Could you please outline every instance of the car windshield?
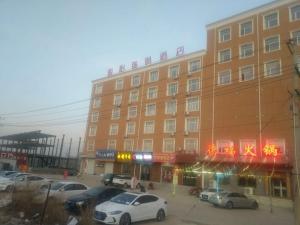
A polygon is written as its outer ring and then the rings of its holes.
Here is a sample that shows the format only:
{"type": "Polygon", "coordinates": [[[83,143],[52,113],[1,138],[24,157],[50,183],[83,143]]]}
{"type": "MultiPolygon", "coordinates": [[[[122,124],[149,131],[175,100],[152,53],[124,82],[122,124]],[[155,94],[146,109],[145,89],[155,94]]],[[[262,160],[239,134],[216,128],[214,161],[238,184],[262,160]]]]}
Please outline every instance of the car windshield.
{"type": "Polygon", "coordinates": [[[114,175],[112,174],[106,174],[105,173],[104,178],[109,178],[109,179],[114,175]]]}
{"type": "Polygon", "coordinates": [[[92,188],[85,192],[83,194],[91,196],[96,196],[98,195],[106,189],[102,187],[95,187],[93,188],[92,188]]]}
{"type": "Polygon", "coordinates": [[[53,183],[51,186],[51,190],[57,190],[64,186],[65,184],[64,183],[56,182],[57,183],[53,183]]]}
{"type": "Polygon", "coordinates": [[[124,193],[125,194],[120,194],[110,200],[112,202],[122,204],[128,205],[134,201],[134,200],[137,196],[132,194],[124,193]]]}

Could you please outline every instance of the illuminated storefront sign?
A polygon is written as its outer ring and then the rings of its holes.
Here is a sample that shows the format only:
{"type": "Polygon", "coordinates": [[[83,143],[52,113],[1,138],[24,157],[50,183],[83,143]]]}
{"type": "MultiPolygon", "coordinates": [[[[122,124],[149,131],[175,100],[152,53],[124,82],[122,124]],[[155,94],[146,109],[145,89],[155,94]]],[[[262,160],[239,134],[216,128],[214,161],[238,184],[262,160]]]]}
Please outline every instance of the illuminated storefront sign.
{"type": "Polygon", "coordinates": [[[100,149],[96,151],[96,159],[102,160],[105,161],[115,161],[116,151],[114,150],[100,149]]]}
{"type": "Polygon", "coordinates": [[[270,144],[266,144],[264,148],[263,149],[264,154],[267,156],[271,156],[275,157],[277,156],[279,152],[275,145],[270,144]]]}
{"type": "Polygon", "coordinates": [[[153,156],[153,162],[164,163],[174,163],[176,158],[175,155],[176,154],[161,153],[157,153],[159,154],[154,153],[153,156]]]}
{"type": "Polygon", "coordinates": [[[134,153],[133,157],[133,161],[134,160],[138,163],[152,163],[152,153],[148,153],[144,152],[145,153],[134,153]]]}
{"type": "Polygon", "coordinates": [[[256,154],[256,140],[254,139],[247,139],[245,140],[241,140],[240,143],[240,155],[243,156],[249,156],[254,157],[258,156],[256,154]]]}
{"type": "Polygon", "coordinates": [[[118,162],[131,162],[133,157],[132,156],[132,152],[117,152],[117,156],[116,158],[118,162]]]}

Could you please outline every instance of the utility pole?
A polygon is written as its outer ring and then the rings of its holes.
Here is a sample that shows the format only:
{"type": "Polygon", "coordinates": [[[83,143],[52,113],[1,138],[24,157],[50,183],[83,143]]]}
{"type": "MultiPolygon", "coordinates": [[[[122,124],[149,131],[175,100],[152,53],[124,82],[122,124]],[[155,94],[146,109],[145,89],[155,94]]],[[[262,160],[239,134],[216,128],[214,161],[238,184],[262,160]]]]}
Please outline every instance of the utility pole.
{"type": "Polygon", "coordinates": [[[293,93],[292,91],[293,99],[293,105],[294,137],[294,154],[293,177],[293,181],[296,186],[294,190],[294,203],[295,219],[296,225],[300,225],[300,168],[300,113],[300,108],[299,110],[300,104],[300,47],[295,39],[290,39],[287,44],[290,51],[293,56],[293,63],[295,70],[293,77],[293,93]]]}
{"type": "Polygon", "coordinates": [[[76,170],[77,168],[80,173],[80,168],[78,168],[79,166],[78,167],[79,161],[80,154],[79,156],[80,152],[81,142],[81,137],[79,137],[79,140],[77,153],[76,168],[76,170]]]}

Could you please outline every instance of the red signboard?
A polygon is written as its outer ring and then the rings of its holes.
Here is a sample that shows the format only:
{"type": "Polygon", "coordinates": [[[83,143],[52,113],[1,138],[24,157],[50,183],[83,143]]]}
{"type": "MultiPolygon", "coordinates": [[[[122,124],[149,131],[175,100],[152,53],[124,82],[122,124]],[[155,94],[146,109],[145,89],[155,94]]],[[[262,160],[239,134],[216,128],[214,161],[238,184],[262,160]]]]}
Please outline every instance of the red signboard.
{"type": "Polygon", "coordinates": [[[164,163],[174,163],[176,158],[175,155],[176,154],[168,153],[157,153],[159,154],[154,153],[153,156],[153,162],[164,163]]]}

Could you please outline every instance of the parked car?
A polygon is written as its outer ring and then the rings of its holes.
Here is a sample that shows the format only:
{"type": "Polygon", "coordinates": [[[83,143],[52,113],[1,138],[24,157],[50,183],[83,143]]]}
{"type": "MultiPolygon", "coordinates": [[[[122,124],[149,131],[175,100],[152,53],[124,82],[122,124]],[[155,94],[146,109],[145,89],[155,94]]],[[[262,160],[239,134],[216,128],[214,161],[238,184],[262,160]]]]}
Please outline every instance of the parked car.
{"type": "MultiPolygon", "coordinates": [[[[89,189],[89,187],[84,184],[78,182],[70,181],[58,181],[52,183],[51,186],[49,194],[49,198],[51,199],[55,199],[59,201],[64,202],[71,196],[80,194],[89,189]]],[[[47,194],[47,190],[48,190],[45,186],[41,186],[40,194],[36,196],[35,201],[36,202],[41,202],[45,201],[47,194]]]]}
{"type": "Polygon", "coordinates": [[[106,175],[105,173],[102,179],[102,183],[103,181],[104,185],[112,185],[113,183],[113,179],[115,175],[116,174],[111,173],[107,173],[106,175]]]}
{"type": "Polygon", "coordinates": [[[222,189],[212,188],[208,188],[206,189],[199,194],[199,198],[204,201],[208,201],[211,196],[219,192],[223,192],[224,190],[222,189]]]}
{"type": "Polygon", "coordinates": [[[98,222],[110,224],[128,225],[135,222],[152,219],[156,219],[158,221],[163,221],[167,214],[167,201],[153,194],[123,192],[125,193],[120,194],[113,198],[109,201],[103,203],[96,206],[94,216],[94,220],[98,222]]]}
{"type": "Polygon", "coordinates": [[[26,175],[28,175],[28,173],[15,173],[11,174],[6,177],[0,177],[0,191],[9,191],[13,190],[15,186],[16,180],[21,178],[25,176],[26,175]]]}
{"type": "MultiPolygon", "coordinates": [[[[129,175],[116,175],[114,176],[112,181],[113,185],[125,187],[123,188],[126,188],[130,187],[132,177],[129,175]]],[[[135,180],[137,181],[135,182],[136,186],[135,188],[138,188],[140,186],[140,182],[139,180],[135,180]]]]}
{"type": "Polygon", "coordinates": [[[0,171],[0,177],[6,177],[11,174],[17,173],[17,171],[13,171],[3,170],[5,171],[0,171]]]}
{"type": "Polygon", "coordinates": [[[41,176],[29,174],[25,174],[27,175],[20,176],[15,178],[15,187],[17,190],[32,189],[32,190],[39,189],[42,185],[46,185],[50,183],[52,181],[49,179],[41,176]]]}
{"type": "Polygon", "coordinates": [[[218,193],[212,196],[211,197],[209,200],[214,206],[218,206],[230,209],[235,208],[249,208],[256,209],[258,208],[258,204],[256,200],[254,199],[249,198],[243,194],[234,192],[225,192],[221,193],[218,193]]]}
{"type": "Polygon", "coordinates": [[[119,188],[111,187],[94,187],[78,195],[75,195],[67,199],[65,203],[65,209],[70,212],[76,214],[80,214],[80,210],[88,208],[90,209],[94,209],[94,207],[98,204],[102,203],[109,200],[119,194],[125,192],[125,190],[119,188]]]}

